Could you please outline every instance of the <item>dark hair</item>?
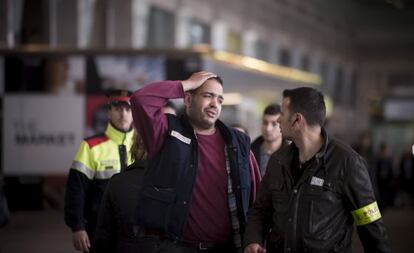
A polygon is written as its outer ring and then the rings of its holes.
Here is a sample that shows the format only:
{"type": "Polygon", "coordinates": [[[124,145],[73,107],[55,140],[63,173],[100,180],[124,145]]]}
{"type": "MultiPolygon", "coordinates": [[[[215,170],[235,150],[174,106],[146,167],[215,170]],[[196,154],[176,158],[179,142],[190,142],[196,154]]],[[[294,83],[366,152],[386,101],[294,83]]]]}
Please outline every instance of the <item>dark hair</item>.
{"type": "Polygon", "coordinates": [[[215,76],[217,77],[213,77],[206,80],[215,80],[223,86],[224,86],[223,83],[223,79],[219,76],[215,76]]]}
{"type": "Polygon", "coordinates": [[[105,95],[109,98],[113,96],[118,97],[116,96],[129,97],[132,95],[132,92],[128,90],[122,89],[115,89],[111,88],[113,89],[108,89],[104,91],[105,95]]]}
{"type": "MultiPolygon", "coordinates": [[[[218,82],[221,86],[225,86],[223,85],[223,81],[221,77],[219,76],[215,76],[217,77],[212,77],[206,80],[214,80],[218,82]]],[[[192,94],[194,94],[194,92],[196,92],[201,86],[196,89],[188,91],[192,94]]]]}
{"type": "Polygon", "coordinates": [[[307,87],[301,87],[296,89],[286,90],[283,91],[283,98],[289,98],[290,100],[289,110],[293,113],[301,113],[305,118],[308,124],[312,126],[316,125],[323,126],[326,118],[326,109],[322,93],[313,88],[307,87]]]}
{"type": "Polygon", "coordinates": [[[138,131],[134,129],[133,137],[133,141],[132,145],[130,149],[131,155],[133,162],[144,160],[147,158],[147,152],[143,140],[139,134],[138,131]]]}
{"type": "Polygon", "coordinates": [[[263,113],[263,115],[276,115],[281,113],[280,106],[281,105],[275,104],[272,104],[268,105],[265,109],[263,113]]]}

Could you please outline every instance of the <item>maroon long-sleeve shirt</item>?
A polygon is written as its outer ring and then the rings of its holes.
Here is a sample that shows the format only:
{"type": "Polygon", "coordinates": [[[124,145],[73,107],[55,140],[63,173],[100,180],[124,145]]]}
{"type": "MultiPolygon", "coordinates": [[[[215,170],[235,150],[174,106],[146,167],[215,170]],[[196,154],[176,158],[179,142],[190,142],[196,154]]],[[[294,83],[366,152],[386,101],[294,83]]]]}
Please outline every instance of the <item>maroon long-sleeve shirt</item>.
{"type": "MultiPolygon", "coordinates": [[[[197,134],[199,157],[196,177],[192,195],[190,210],[184,229],[183,240],[193,242],[207,242],[221,244],[229,244],[232,240],[232,234],[230,214],[227,202],[227,172],[226,172],[224,151],[225,147],[224,141],[219,131],[217,131],[212,135],[207,135],[197,134]]],[[[166,115],[162,113],[162,107],[167,103],[168,99],[184,98],[184,93],[182,85],[180,81],[164,81],[150,84],[135,92],[131,98],[132,110],[135,126],[142,137],[150,158],[160,151],[165,139],[168,128],[168,124],[166,115]]],[[[260,175],[257,163],[252,153],[250,153],[249,162],[252,181],[251,192],[253,202],[256,194],[257,186],[260,180],[260,175]]]]}

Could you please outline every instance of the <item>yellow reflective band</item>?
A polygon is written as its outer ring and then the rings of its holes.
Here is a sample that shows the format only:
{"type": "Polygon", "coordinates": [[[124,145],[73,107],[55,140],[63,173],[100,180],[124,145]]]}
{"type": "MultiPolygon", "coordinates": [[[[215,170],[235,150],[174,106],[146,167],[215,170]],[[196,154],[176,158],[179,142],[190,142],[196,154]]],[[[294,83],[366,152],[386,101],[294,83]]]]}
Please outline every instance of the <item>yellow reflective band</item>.
{"type": "Polygon", "coordinates": [[[354,218],[355,222],[357,226],[365,225],[375,221],[381,218],[381,214],[378,207],[377,202],[373,202],[373,203],[367,205],[359,209],[352,211],[352,214],[354,218]]]}

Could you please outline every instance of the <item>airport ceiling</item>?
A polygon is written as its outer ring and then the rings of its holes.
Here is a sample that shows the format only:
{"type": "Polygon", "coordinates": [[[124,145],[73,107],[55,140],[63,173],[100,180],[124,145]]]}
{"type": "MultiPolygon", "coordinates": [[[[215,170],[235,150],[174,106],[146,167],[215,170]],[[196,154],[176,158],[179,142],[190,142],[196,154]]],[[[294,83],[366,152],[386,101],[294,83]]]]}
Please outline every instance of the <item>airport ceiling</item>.
{"type": "MultiPolygon", "coordinates": [[[[393,26],[399,28],[403,28],[407,29],[411,31],[414,29],[414,0],[353,0],[354,6],[358,8],[357,15],[353,16],[354,18],[354,26],[364,25],[375,26],[385,26],[389,27],[393,26]]],[[[348,12],[349,13],[344,14],[350,16],[353,14],[348,12]]]]}
{"type": "Polygon", "coordinates": [[[366,7],[371,8],[379,9],[400,10],[410,10],[410,11],[414,10],[414,0],[353,0],[356,2],[366,7]]]}

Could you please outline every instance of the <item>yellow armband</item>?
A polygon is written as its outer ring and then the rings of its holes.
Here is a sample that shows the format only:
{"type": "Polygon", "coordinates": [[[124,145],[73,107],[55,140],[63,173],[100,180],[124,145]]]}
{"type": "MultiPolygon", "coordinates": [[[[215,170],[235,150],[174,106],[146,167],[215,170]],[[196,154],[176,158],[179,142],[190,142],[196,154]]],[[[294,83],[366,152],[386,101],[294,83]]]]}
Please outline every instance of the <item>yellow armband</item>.
{"type": "Polygon", "coordinates": [[[353,211],[352,212],[353,217],[355,222],[357,226],[365,225],[373,222],[381,218],[381,214],[378,207],[377,202],[373,202],[373,203],[367,205],[363,207],[353,211]]]}

